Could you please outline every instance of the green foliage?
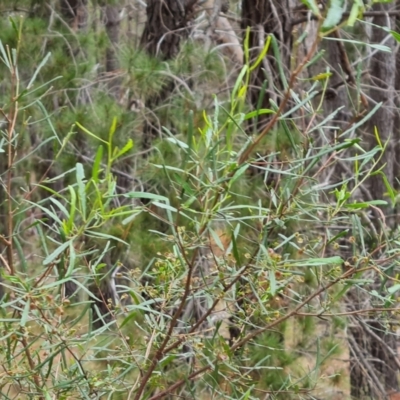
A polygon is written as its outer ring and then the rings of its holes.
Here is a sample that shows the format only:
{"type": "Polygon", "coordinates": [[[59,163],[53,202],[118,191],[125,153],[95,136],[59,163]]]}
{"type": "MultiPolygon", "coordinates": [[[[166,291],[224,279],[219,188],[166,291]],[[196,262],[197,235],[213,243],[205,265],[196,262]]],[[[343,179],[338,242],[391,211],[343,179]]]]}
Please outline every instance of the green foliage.
{"type": "Polygon", "coordinates": [[[145,52],[132,49],[133,48],[129,47],[122,49],[121,56],[121,66],[125,67],[131,77],[129,83],[133,92],[144,98],[148,98],[157,95],[167,83],[167,78],[163,73],[165,69],[164,63],[156,58],[147,55],[145,52]]]}
{"type": "MultiPolygon", "coordinates": [[[[9,77],[2,85],[0,161],[2,233],[1,239],[2,287],[5,291],[1,306],[0,359],[4,367],[0,385],[4,399],[23,395],[23,391],[40,399],[105,398],[113,399],[148,398],[169,394],[189,398],[257,399],[267,394],[276,399],[301,398],[313,392],[323,379],[327,363],[342,353],[342,344],[335,335],[345,331],[347,322],[341,312],[343,296],[354,287],[362,291],[371,280],[362,273],[384,270],[381,290],[371,292],[376,307],[391,308],[399,286],[385,287],[388,270],[396,265],[399,232],[377,236],[366,222],[368,212],[395,202],[397,194],[382,171],[381,162],[388,146],[375,129],[377,146],[367,151],[356,130],[379,109],[379,105],[328,140],[321,140],[332,128],[334,113],[322,119],[324,103],[315,101],[316,92],[323,93],[332,74],[325,72],[303,82],[301,96],[296,94],[295,82],[302,69],[319,62],[310,52],[292,81],[286,78],[280,102],[264,110],[247,102],[251,75],[261,65],[271,45],[279,59],[276,37],[266,37],[257,59],[249,62],[249,32],[243,43],[247,61],[226,95],[212,96],[215,86],[225,79],[225,60],[215,51],[205,52],[199,44],[185,43],[175,60],[163,62],[130,45],[122,45],[119,57],[122,71],[119,84],[127,88],[129,98],[153,104],[154,99],[174,88],[171,96],[155,110],[130,110],[99,77],[96,64],[104,59],[109,42],[105,32],[76,33],[57,19],[50,28],[58,34],[44,35],[48,25],[33,12],[22,24],[11,18],[0,35],[1,72],[9,77]],[[140,153],[141,131],[150,114],[167,122],[145,157],[140,153]],[[382,175],[388,199],[363,200],[358,194],[367,179],[382,175]],[[354,173],[329,183],[323,174],[341,162],[354,173]],[[269,118],[260,133],[247,125],[261,116],[269,118]],[[321,333],[328,319],[330,329],[321,333]]],[[[343,17],[342,3],[330,2],[320,35],[326,35],[343,17]]],[[[304,1],[319,18],[323,18],[315,1],[304,1]]],[[[333,373],[332,384],[340,384],[340,378],[333,373]]],[[[350,26],[361,7],[349,17],[350,26]]],[[[285,75],[281,64],[278,73],[285,75]]]]}

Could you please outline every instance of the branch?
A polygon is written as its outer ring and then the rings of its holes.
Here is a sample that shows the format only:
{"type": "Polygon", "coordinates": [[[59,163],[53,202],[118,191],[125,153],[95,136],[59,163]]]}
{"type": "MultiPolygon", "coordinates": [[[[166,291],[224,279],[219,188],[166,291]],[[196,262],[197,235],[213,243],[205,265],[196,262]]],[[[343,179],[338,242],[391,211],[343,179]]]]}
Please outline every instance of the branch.
{"type": "MultiPolygon", "coordinates": [[[[232,352],[239,348],[258,335],[280,324],[293,316],[297,315],[298,311],[316,297],[338,283],[340,281],[348,278],[361,270],[353,267],[337,278],[323,287],[322,287],[310,295],[293,310],[289,313],[264,327],[251,332],[241,340],[229,347],[232,352]]],[[[186,378],[179,381],[172,385],[168,388],[154,396],[153,396],[148,400],[157,400],[167,395],[172,391],[183,385],[197,376],[213,368],[217,364],[217,359],[214,362],[194,372],[186,378]]]]}

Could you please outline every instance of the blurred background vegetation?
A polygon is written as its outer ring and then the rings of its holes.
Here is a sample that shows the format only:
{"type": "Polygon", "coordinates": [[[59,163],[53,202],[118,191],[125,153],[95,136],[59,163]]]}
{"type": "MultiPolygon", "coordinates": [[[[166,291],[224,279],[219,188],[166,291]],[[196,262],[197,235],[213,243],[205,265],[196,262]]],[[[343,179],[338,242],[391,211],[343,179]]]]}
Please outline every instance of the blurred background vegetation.
{"type": "Polygon", "coordinates": [[[1,307],[0,386],[3,399],[156,399],[165,397],[191,399],[396,399],[399,394],[398,323],[397,312],[399,232],[398,225],[399,68],[400,10],[396,0],[367,2],[271,0],[3,0],[0,5],[0,223],[1,307]]]}

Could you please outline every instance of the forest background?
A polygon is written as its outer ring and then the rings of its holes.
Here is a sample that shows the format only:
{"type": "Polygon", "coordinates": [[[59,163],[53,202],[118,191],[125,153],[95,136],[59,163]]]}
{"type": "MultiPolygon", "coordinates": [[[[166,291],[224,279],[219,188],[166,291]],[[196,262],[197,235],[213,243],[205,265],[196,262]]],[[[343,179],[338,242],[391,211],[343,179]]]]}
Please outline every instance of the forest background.
{"type": "Polygon", "coordinates": [[[3,0],[0,5],[0,257],[1,273],[0,386],[3,399],[161,399],[400,399],[398,343],[399,239],[399,172],[400,8],[396,1],[243,0],[239,1],[203,0],[3,0]]]}

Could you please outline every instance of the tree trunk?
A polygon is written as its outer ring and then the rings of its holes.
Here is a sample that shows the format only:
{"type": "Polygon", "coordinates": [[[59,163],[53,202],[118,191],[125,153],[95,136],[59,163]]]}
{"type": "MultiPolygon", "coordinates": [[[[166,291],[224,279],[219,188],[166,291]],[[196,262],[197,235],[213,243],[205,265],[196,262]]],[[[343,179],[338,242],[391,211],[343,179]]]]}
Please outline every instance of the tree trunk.
{"type": "Polygon", "coordinates": [[[87,27],[88,16],[87,5],[87,0],[60,0],[61,13],[67,21],[70,27],[75,31],[84,31],[87,27]]]}
{"type": "Polygon", "coordinates": [[[185,0],[181,1],[171,0],[149,0],[147,3],[147,20],[141,40],[141,46],[146,50],[148,54],[159,57],[165,60],[171,59],[175,57],[179,51],[181,39],[187,36],[189,23],[194,15],[195,10],[195,6],[198,0],[185,0]]]}
{"type": "Polygon", "coordinates": [[[223,52],[227,54],[237,65],[241,66],[243,65],[244,57],[243,50],[239,39],[228,18],[220,13],[227,13],[229,9],[229,1],[225,0],[221,1],[211,0],[206,0],[201,3],[201,9],[205,11],[208,14],[209,26],[206,33],[211,36],[217,43],[223,44],[223,52]]]}
{"type": "Polygon", "coordinates": [[[119,41],[120,25],[121,20],[119,15],[120,11],[120,7],[112,5],[106,5],[104,10],[105,26],[107,34],[111,43],[111,45],[107,48],[106,53],[106,71],[109,72],[115,71],[119,69],[119,64],[116,51],[116,47],[119,41]]]}
{"type": "Polygon", "coordinates": [[[347,72],[345,68],[348,63],[348,59],[344,59],[347,55],[343,43],[339,41],[328,41],[326,46],[327,58],[327,62],[330,69],[333,74],[329,82],[329,89],[327,92],[325,99],[325,115],[327,116],[339,109],[340,109],[333,120],[335,125],[342,129],[343,129],[351,118],[348,95],[346,88],[347,85],[352,86],[352,82],[346,81],[346,76],[347,72]]]}
{"type": "MultiPolygon", "coordinates": [[[[120,7],[112,5],[106,5],[104,10],[105,26],[108,37],[111,43],[107,48],[106,53],[106,72],[116,72],[119,68],[119,63],[117,53],[117,48],[119,41],[119,36],[121,24],[121,20],[119,15],[120,11],[120,7]]],[[[116,74],[115,76],[110,76],[109,85],[108,85],[111,92],[117,100],[119,98],[122,92],[121,87],[122,81],[120,77],[116,74]]]]}
{"type": "MultiPolygon", "coordinates": [[[[390,317],[369,317],[361,317],[355,319],[349,332],[349,341],[351,357],[350,362],[350,374],[351,394],[354,399],[360,399],[364,396],[371,398],[386,398],[386,394],[392,390],[397,391],[399,387],[397,375],[399,371],[398,366],[396,341],[390,317]]],[[[382,107],[372,116],[367,127],[367,132],[364,136],[371,150],[378,145],[375,133],[376,128],[382,144],[387,143],[386,150],[379,166],[382,170],[391,186],[395,184],[394,162],[395,158],[393,134],[395,117],[394,109],[395,99],[395,64],[396,60],[394,39],[390,37],[384,44],[391,48],[393,52],[386,52],[378,51],[372,55],[369,68],[370,73],[371,85],[369,96],[372,101],[377,103],[382,102],[382,107]]],[[[387,190],[381,174],[376,174],[369,178],[368,187],[372,199],[383,199],[388,200],[388,206],[381,208],[382,214],[375,212],[373,222],[378,232],[392,230],[395,226],[394,210],[389,199],[384,197],[387,190]]],[[[372,31],[371,43],[381,43],[389,33],[375,26],[388,26],[394,30],[395,20],[386,16],[374,16],[372,31]]],[[[351,308],[358,309],[383,305],[373,304],[371,297],[367,298],[366,290],[359,291],[355,288],[350,295],[351,308]]],[[[374,4],[374,11],[389,11],[394,10],[395,4],[374,4]]],[[[383,284],[381,276],[376,276],[374,285],[369,289],[382,290],[383,284]]],[[[378,242],[380,238],[373,238],[378,242]]]]}
{"type": "MultiPolygon", "coordinates": [[[[384,156],[379,166],[385,165],[383,170],[389,183],[394,185],[394,162],[395,158],[394,149],[393,133],[395,117],[394,107],[395,103],[395,91],[394,93],[396,67],[395,44],[394,38],[389,35],[390,37],[384,44],[391,48],[393,52],[388,52],[378,51],[372,56],[369,68],[371,81],[370,97],[374,102],[378,103],[382,102],[382,107],[370,118],[366,139],[371,149],[377,146],[377,140],[374,131],[376,126],[382,144],[388,143],[384,156]]],[[[371,177],[369,181],[370,192],[377,197],[382,199],[387,190],[382,176],[378,174],[371,177]]],[[[381,43],[389,34],[385,30],[373,26],[372,31],[371,43],[381,43]]],[[[393,228],[393,209],[388,208],[384,209],[387,226],[393,228]]],[[[388,19],[385,15],[374,17],[373,23],[379,26],[388,26],[388,19]]],[[[381,5],[378,4],[374,6],[374,10],[379,11],[394,11],[395,5],[391,4],[381,5]]],[[[393,16],[390,20],[390,26],[395,30],[395,19],[393,16]]]]}
{"type": "MultiPolygon", "coordinates": [[[[163,60],[171,60],[179,53],[181,40],[188,36],[190,22],[195,14],[197,0],[183,0],[179,1],[173,0],[148,0],[146,9],[147,21],[141,39],[141,47],[151,56],[157,57],[163,60]]],[[[147,118],[143,131],[143,145],[144,149],[148,149],[151,145],[152,140],[159,135],[158,125],[154,119],[154,112],[159,104],[160,100],[165,101],[169,96],[173,90],[174,86],[173,81],[164,86],[156,96],[153,96],[146,101],[146,108],[152,111],[152,117],[147,118]]]]}
{"type": "MultiPolygon", "coordinates": [[[[241,26],[245,38],[247,28],[250,28],[249,41],[249,56],[251,65],[257,59],[264,46],[268,34],[273,34],[278,42],[281,56],[280,57],[284,69],[283,73],[287,74],[289,66],[291,43],[291,36],[290,0],[259,0],[255,2],[252,0],[242,0],[242,19],[241,26]]],[[[254,109],[271,108],[270,99],[279,104],[279,98],[284,86],[280,76],[279,68],[272,50],[272,46],[270,46],[267,56],[252,74],[250,84],[250,93],[251,103],[254,109]],[[266,82],[266,88],[265,93],[260,89],[265,86],[264,82],[266,82]]],[[[253,121],[253,131],[257,132],[265,122],[268,117],[263,116],[258,119],[258,122],[253,121]]]]}
{"type": "MultiPolygon", "coordinates": [[[[400,52],[398,48],[396,55],[395,78],[395,121],[393,135],[392,139],[395,145],[394,154],[400,154],[400,52]]],[[[395,157],[394,162],[394,166],[393,166],[395,177],[395,183],[394,187],[398,192],[400,189],[400,158],[395,157]]],[[[394,221],[395,225],[400,223],[399,203],[396,206],[396,220],[394,221]]],[[[397,16],[396,21],[396,32],[400,32],[400,16],[397,16]]],[[[400,8],[397,6],[397,10],[400,8]]]]}

